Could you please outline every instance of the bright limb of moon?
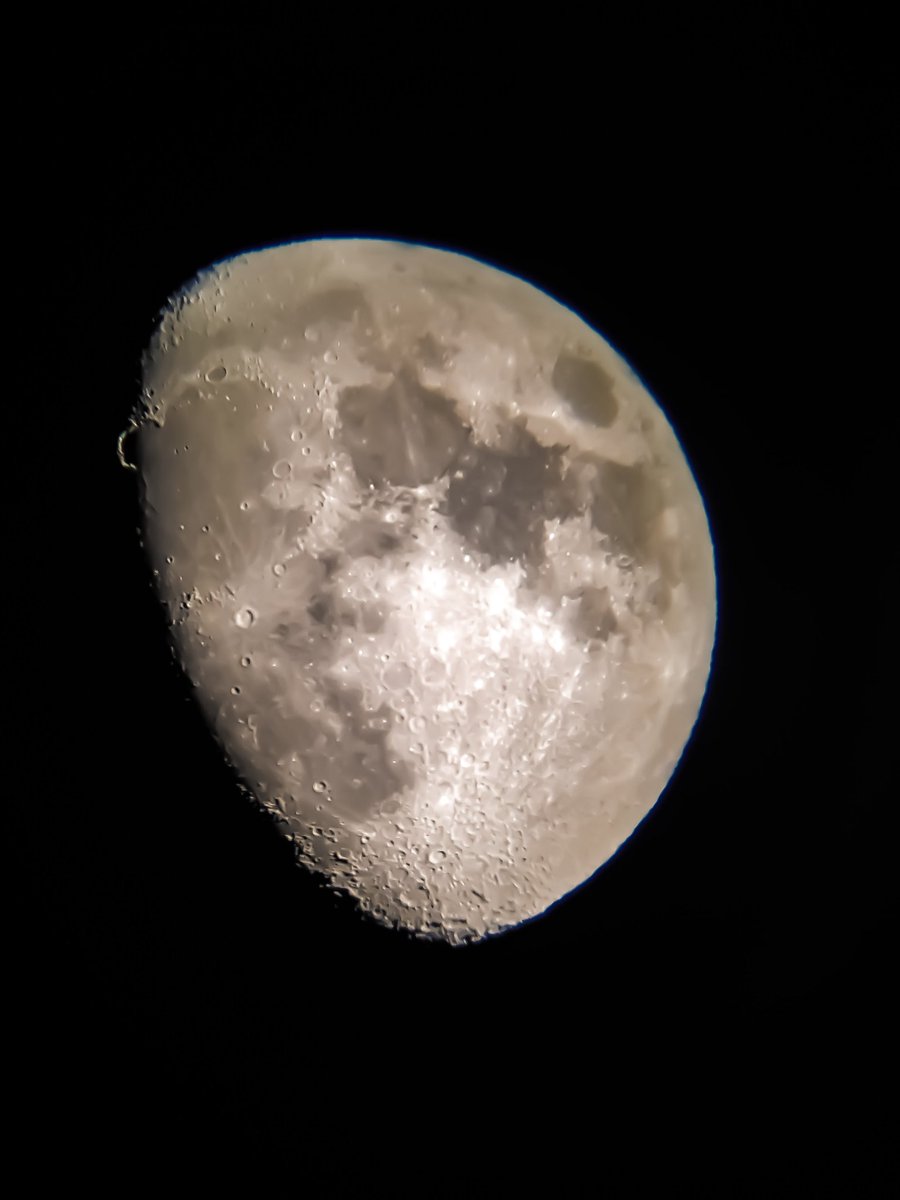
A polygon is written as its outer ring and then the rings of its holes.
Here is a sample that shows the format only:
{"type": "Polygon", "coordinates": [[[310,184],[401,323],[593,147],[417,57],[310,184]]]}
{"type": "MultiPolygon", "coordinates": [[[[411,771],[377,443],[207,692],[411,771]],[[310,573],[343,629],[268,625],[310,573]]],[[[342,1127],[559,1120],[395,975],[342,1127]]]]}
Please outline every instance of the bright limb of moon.
{"type": "Polygon", "coordinates": [[[606,863],[650,810],[671,776],[696,721],[709,673],[717,614],[713,551],[702,499],[673,429],[637,377],[604,339],[564,306],[520,279],[455,253],[396,242],[344,239],[289,244],[237,257],[203,272],[171,301],[145,358],[143,399],[120,455],[133,443],[143,496],[144,539],[179,657],[215,735],[249,791],[272,814],[304,862],[385,924],[454,942],[481,938],[539,914],[606,863]]]}

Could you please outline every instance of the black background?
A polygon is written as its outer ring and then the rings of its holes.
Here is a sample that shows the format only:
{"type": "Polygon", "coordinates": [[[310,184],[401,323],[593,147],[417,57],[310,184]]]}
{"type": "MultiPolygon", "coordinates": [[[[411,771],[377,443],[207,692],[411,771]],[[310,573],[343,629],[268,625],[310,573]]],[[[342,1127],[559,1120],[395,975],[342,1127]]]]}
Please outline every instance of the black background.
{"type": "MultiPolygon", "coordinates": [[[[447,14],[419,12],[420,28],[321,16],[289,24],[272,15],[226,26],[211,18],[120,32],[79,22],[55,31],[52,55],[21,45],[32,75],[12,124],[25,208],[9,251],[28,248],[22,280],[39,335],[22,403],[7,407],[15,577],[25,589],[7,631],[23,697],[11,735],[14,866],[24,867],[9,926],[21,1020],[11,1027],[25,1064],[18,1103],[38,1172],[59,1166],[47,1146],[66,1144],[66,1161],[103,1174],[119,1158],[142,1171],[198,1146],[207,1168],[251,1153],[305,1175],[326,1166],[332,1192],[397,1147],[427,1149],[432,1167],[404,1184],[429,1193],[454,1162],[501,1142],[517,1160],[565,1141],[618,1158],[608,1110],[639,1134],[652,1111],[671,1132],[702,1093],[705,1109],[677,1159],[628,1159],[628,1172],[663,1171],[678,1194],[758,1195],[741,1168],[713,1187],[688,1152],[716,1110],[718,1137],[737,1097],[761,1096],[737,1125],[766,1157],[773,1108],[802,1112],[839,1063],[855,1072],[838,1112],[869,1095],[885,1065],[895,865],[887,824],[893,538],[886,533],[893,448],[888,312],[887,81],[882,30],[799,6],[788,17],[666,18],[645,11],[629,30],[603,16],[488,38],[485,30],[447,28],[447,14]],[[394,237],[457,249],[519,274],[576,309],[629,359],[674,423],[707,503],[718,558],[720,621],[712,677],[701,718],[674,780],[648,819],[605,870],[538,921],[462,950],[414,942],[369,924],[294,868],[288,847],[237,792],[172,666],[136,539],[136,496],[114,450],[137,394],[140,356],[164,300],[198,269],[234,253],[286,240],[343,234],[394,237]],[[383,1150],[361,1151],[370,1128],[383,1150]]],[[[853,1166],[853,1194],[882,1194],[878,1121],[853,1166]]],[[[581,1190],[564,1172],[554,1191],[581,1190]]]]}

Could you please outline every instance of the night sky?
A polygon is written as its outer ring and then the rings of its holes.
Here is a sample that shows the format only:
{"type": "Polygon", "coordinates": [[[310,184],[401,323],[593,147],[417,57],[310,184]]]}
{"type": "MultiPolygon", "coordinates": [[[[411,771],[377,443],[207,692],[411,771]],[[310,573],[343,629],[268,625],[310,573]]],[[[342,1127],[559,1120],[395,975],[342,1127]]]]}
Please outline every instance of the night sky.
{"type": "MultiPolygon", "coordinates": [[[[38,1180],[54,1144],[87,1172],[120,1158],[141,1171],[188,1147],[218,1164],[246,1151],[266,1162],[328,1160],[348,1180],[364,1128],[389,1149],[424,1144],[457,1163],[487,1144],[552,1146],[564,1106],[583,1150],[606,1129],[609,1104],[640,1134],[652,1109],[679,1120],[681,1081],[693,1080],[719,1118],[737,1094],[760,1094],[758,1114],[784,1104],[794,1076],[764,1075],[755,1047],[787,1071],[802,1046],[810,1095],[838,1059],[856,1073],[852,1095],[865,1096],[884,1063],[896,866],[886,818],[894,730],[887,686],[896,614],[890,578],[896,538],[887,528],[896,384],[888,378],[887,89],[879,30],[827,22],[802,5],[794,18],[702,23],[672,18],[655,32],[565,28],[490,40],[462,31],[372,32],[320,17],[300,35],[264,17],[265,35],[218,23],[172,26],[149,37],[72,22],[48,58],[34,53],[35,78],[60,80],[45,116],[29,91],[12,132],[25,204],[11,252],[33,237],[46,279],[27,300],[41,333],[34,353],[7,343],[6,361],[37,363],[20,406],[6,393],[14,587],[26,588],[27,620],[6,627],[24,702],[10,731],[12,855],[18,882],[8,924],[19,1017],[9,1027],[25,1066],[16,1093],[38,1180]],[[166,298],[198,270],[231,254],[287,240],[342,235],[403,238],[458,250],[518,274],[574,308],[627,358],[674,424],[708,508],[719,572],[719,630],[709,690],[695,733],[662,800],[610,864],[544,917],[466,949],[416,942],[369,923],[294,867],[290,848],[239,793],[167,652],[165,632],[137,541],[134,479],[117,466],[116,439],[138,394],[140,356],[166,298]],[[616,1071],[638,1086],[639,1099],[620,1105],[616,1071]]],[[[683,1166],[667,1194],[774,1195],[736,1172],[722,1189],[683,1166]]],[[[879,1195],[887,1177],[870,1149],[856,1158],[855,1195],[879,1195]]],[[[551,1194],[582,1193],[563,1171],[551,1194]]],[[[429,1196],[428,1176],[411,1175],[405,1186],[429,1196]]]]}

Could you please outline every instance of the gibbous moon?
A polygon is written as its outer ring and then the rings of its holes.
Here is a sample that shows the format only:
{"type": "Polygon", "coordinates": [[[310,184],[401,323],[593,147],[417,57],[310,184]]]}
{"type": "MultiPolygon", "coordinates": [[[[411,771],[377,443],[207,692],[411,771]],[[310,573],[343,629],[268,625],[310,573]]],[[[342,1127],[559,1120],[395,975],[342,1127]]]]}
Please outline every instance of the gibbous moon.
{"type": "Polygon", "coordinates": [[[119,443],[122,460],[140,472],[144,542],[179,658],[217,739],[246,787],[291,839],[299,859],[384,924],[451,943],[481,939],[538,914],[596,872],[647,815],[670,778],[697,718],[709,672],[717,611],[713,551],[703,503],[676,436],[663,413],[622,358],[576,314],[519,278],[455,253],[396,242],[344,239],[294,243],[239,256],[204,271],[170,302],[145,357],[142,401],[119,443]]]}

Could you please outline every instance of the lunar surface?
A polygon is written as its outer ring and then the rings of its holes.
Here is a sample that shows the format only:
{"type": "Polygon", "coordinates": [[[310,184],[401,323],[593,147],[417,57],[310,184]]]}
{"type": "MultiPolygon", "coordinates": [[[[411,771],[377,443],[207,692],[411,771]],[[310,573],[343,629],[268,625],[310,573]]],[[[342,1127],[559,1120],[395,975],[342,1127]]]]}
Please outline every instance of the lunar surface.
{"type": "Polygon", "coordinates": [[[570,310],[516,277],[457,254],[408,244],[347,239],[294,243],[233,258],[202,273],[171,301],[145,356],[142,400],[120,442],[121,461],[139,471],[145,546],[181,664],[221,746],[245,786],[291,840],[300,860],[386,925],[455,943],[476,940],[533,917],[592,875],[636,828],[664,790],[694,726],[706,686],[714,637],[716,597],[712,544],[700,495],[673,429],[637,377],[605,340],[570,310]]]}

